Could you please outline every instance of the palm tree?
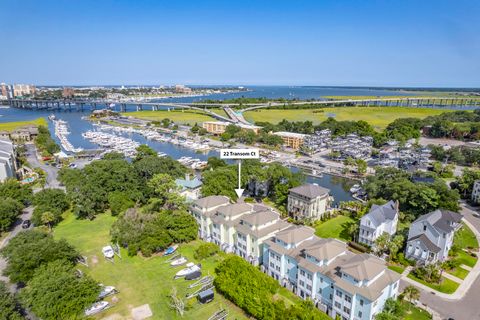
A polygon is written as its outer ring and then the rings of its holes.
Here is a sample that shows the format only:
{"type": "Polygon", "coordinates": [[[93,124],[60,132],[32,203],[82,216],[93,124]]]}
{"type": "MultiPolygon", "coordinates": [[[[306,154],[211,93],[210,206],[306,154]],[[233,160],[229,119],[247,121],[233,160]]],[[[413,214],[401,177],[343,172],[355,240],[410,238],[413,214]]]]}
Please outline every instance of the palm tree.
{"type": "Polygon", "coordinates": [[[43,224],[48,225],[50,232],[51,230],[52,224],[55,220],[55,216],[52,212],[48,211],[44,212],[43,212],[41,216],[41,220],[43,224]]]}
{"type": "MultiPolygon", "coordinates": [[[[410,285],[406,287],[403,292],[406,299],[412,304],[413,299],[414,300],[418,300],[420,296],[420,292],[419,289],[414,286],[410,285]]],[[[409,304],[409,310],[411,307],[411,305],[410,306],[409,304]]]]}

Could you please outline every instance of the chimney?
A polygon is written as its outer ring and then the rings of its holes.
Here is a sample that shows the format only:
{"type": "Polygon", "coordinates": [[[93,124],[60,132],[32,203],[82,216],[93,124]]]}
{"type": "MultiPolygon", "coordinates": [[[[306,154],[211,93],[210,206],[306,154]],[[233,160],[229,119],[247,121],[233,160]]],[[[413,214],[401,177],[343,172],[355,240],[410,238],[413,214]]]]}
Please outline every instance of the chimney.
{"type": "Polygon", "coordinates": [[[187,173],[185,175],[185,180],[188,181],[190,180],[190,175],[191,174],[187,173]]]}

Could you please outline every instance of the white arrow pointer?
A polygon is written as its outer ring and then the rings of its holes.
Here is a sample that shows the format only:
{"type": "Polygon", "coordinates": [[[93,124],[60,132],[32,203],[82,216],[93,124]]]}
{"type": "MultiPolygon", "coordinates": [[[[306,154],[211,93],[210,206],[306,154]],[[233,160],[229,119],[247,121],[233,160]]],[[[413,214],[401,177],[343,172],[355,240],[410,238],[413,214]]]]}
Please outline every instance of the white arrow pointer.
{"type": "Polygon", "coordinates": [[[239,199],[242,195],[244,191],[245,190],[241,188],[241,160],[239,160],[238,165],[238,187],[239,188],[235,189],[236,194],[239,199]]]}

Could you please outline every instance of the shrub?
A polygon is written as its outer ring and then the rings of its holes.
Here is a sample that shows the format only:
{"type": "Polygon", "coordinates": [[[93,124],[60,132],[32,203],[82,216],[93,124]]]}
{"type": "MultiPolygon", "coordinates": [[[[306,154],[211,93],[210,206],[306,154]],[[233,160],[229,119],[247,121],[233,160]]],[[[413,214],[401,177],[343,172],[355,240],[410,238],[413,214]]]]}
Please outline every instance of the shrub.
{"type": "Polygon", "coordinates": [[[195,250],[194,255],[195,259],[202,260],[212,256],[218,253],[219,252],[219,248],[216,244],[212,243],[203,243],[195,250]]]}

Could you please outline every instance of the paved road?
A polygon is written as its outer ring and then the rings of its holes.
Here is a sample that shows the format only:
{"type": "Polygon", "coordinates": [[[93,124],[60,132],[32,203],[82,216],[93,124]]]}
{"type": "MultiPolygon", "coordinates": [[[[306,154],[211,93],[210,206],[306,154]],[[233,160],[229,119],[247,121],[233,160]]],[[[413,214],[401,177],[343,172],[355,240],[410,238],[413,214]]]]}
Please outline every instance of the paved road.
{"type": "Polygon", "coordinates": [[[41,163],[38,159],[35,145],[31,144],[26,144],[26,148],[27,150],[26,154],[28,163],[34,168],[41,168],[46,174],[46,183],[45,188],[62,188],[59,183],[57,179],[58,175],[58,168],[41,163]]]}
{"type": "MultiPolygon", "coordinates": [[[[480,277],[478,277],[462,299],[454,301],[441,298],[429,292],[423,291],[421,293],[420,302],[429,306],[439,313],[442,319],[447,319],[450,317],[456,320],[476,320],[480,319],[480,277]]],[[[480,218],[473,216],[474,211],[462,204],[462,213],[465,219],[469,222],[478,230],[480,230],[480,218]]],[[[401,285],[401,289],[409,284],[402,281],[401,285]]]]}
{"type": "MultiPolygon", "coordinates": [[[[22,225],[23,221],[28,220],[30,220],[32,215],[33,209],[33,207],[29,207],[24,209],[22,215],[16,220],[12,229],[6,238],[1,241],[0,245],[0,249],[1,249],[6,246],[11,239],[16,236],[19,232],[23,231],[22,225]]],[[[3,282],[9,283],[9,279],[8,278],[3,276],[3,270],[4,270],[6,266],[6,262],[1,256],[0,259],[0,281],[5,281],[3,282]]],[[[14,290],[13,286],[11,290],[14,290]]],[[[29,227],[32,228],[32,226],[29,227]]]]}

